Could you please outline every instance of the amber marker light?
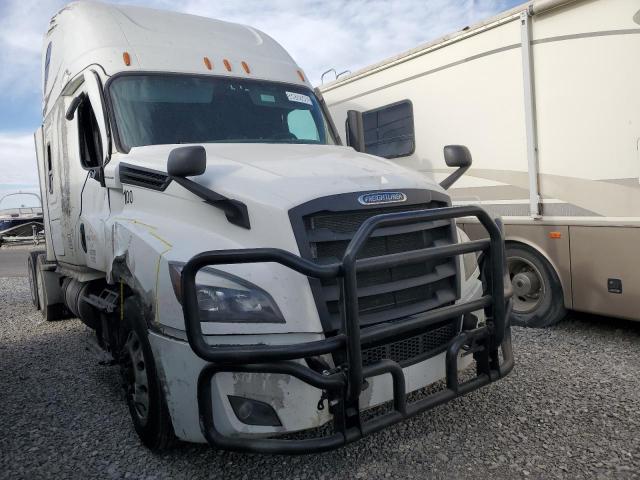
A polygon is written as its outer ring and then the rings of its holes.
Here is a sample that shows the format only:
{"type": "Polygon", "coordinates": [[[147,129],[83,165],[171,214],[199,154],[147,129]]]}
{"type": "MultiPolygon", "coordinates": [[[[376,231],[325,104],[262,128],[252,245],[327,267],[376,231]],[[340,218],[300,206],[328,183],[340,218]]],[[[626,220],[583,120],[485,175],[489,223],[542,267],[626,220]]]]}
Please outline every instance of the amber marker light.
{"type": "Polygon", "coordinates": [[[131,64],[131,58],[129,53],[125,51],[124,53],[123,51],[123,59],[124,63],[126,66],[130,66],[131,64]]]}
{"type": "Polygon", "coordinates": [[[212,64],[211,60],[207,57],[206,56],[203,58],[204,64],[208,70],[212,70],[213,67],[212,64]]]}
{"type": "Polygon", "coordinates": [[[301,70],[297,70],[298,78],[299,76],[300,80],[304,82],[305,80],[304,74],[303,74],[301,70]]]}
{"type": "Polygon", "coordinates": [[[562,237],[561,232],[555,231],[553,231],[549,233],[549,238],[552,239],[561,239],[562,237]]]}
{"type": "Polygon", "coordinates": [[[227,71],[231,72],[232,70],[232,68],[230,63],[226,58],[225,60],[224,58],[223,63],[227,71]]]}
{"type": "Polygon", "coordinates": [[[245,61],[242,61],[241,64],[242,67],[247,74],[251,74],[250,69],[248,65],[245,61]]]}

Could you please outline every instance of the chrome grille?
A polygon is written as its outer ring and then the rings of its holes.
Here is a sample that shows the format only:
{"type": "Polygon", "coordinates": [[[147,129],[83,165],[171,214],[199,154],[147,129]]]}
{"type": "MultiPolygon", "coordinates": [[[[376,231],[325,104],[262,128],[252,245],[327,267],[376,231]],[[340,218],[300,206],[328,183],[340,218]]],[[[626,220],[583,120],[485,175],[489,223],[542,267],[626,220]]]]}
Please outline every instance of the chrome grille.
{"type": "MultiPolygon", "coordinates": [[[[363,326],[399,319],[454,302],[457,296],[456,267],[453,258],[436,261],[422,262],[358,273],[358,290],[360,321],[363,326]]],[[[393,212],[427,209],[447,206],[441,202],[432,201],[427,203],[352,211],[332,212],[325,211],[309,214],[303,217],[305,232],[308,240],[311,259],[319,263],[332,263],[341,259],[351,238],[366,219],[376,215],[393,212]]],[[[452,242],[452,223],[448,219],[379,229],[374,232],[360,253],[359,258],[367,258],[449,244],[452,242]]],[[[340,291],[335,279],[321,281],[321,297],[334,324],[340,320],[340,291]]]]}

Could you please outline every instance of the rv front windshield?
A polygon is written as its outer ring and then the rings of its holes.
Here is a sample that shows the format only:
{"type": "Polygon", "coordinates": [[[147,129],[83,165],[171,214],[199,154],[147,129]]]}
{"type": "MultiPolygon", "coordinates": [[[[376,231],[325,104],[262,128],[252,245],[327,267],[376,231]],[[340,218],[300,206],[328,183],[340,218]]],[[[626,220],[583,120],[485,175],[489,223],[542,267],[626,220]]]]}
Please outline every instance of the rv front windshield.
{"type": "Polygon", "coordinates": [[[216,77],[176,74],[131,74],[113,78],[108,88],[120,147],[128,151],[131,147],[162,144],[203,143],[275,143],[298,144],[325,144],[334,143],[315,95],[308,88],[283,83],[222,77],[216,77]]]}

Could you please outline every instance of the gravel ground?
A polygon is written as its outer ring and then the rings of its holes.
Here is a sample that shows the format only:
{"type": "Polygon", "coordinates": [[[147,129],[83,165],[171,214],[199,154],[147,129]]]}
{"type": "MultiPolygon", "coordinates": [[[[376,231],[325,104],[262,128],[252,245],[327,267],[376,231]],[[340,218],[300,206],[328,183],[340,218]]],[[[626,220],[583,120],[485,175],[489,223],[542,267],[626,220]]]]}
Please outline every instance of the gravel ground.
{"type": "Polygon", "coordinates": [[[26,278],[0,278],[0,478],[246,478],[326,478],[523,478],[640,478],[640,324],[576,315],[548,331],[514,329],[516,368],[506,379],[335,452],[318,455],[294,457],[246,455],[215,451],[202,445],[182,445],[163,455],[152,454],[140,445],[131,426],[119,386],[117,367],[102,366],[88,347],[91,335],[77,319],[44,324],[30,302],[26,278]]]}

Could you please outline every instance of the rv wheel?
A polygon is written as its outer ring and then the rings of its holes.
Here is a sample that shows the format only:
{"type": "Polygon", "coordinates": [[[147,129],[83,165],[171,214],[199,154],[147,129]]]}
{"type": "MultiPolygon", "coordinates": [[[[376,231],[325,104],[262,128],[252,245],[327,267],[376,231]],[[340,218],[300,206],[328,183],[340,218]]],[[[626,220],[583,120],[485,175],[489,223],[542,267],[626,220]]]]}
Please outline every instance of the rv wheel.
{"type": "Polygon", "coordinates": [[[129,297],[124,304],[124,318],[120,334],[120,356],[121,374],[127,402],[134,427],[143,444],[153,450],[160,451],[169,447],[176,441],[168,409],[165,402],[160,381],[158,377],[145,323],[141,313],[142,309],[141,304],[136,297],[129,297]]]}
{"type": "Polygon", "coordinates": [[[544,257],[531,248],[523,245],[507,244],[506,252],[508,269],[514,291],[511,321],[512,325],[536,328],[543,328],[558,323],[566,314],[562,286],[554,269],[544,257]]]}
{"type": "Polygon", "coordinates": [[[37,274],[36,269],[37,257],[41,254],[45,253],[42,251],[30,251],[27,260],[27,269],[30,291],[32,302],[39,311],[40,306],[37,283],[37,274]]]}

